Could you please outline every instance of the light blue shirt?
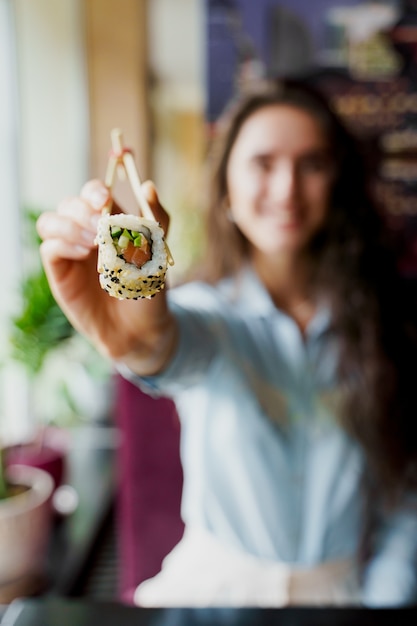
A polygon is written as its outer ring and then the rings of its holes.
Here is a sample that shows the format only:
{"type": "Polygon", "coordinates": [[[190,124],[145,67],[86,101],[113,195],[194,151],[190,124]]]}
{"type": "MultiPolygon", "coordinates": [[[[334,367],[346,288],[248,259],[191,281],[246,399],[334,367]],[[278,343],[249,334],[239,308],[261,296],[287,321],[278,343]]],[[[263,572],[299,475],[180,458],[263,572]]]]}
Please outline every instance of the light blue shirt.
{"type": "MultiPolygon", "coordinates": [[[[200,283],[194,283],[169,291],[169,301],[180,327],[179,346],[173,359],[161,375],[141,379],[123,372],[149,393],[171,396],[175,399],[182,424],[181,454],[184,472],[182,511],[185,524],[207,529],[223,540],[256,556],[301,565],[313,565],[323,561],[351,557],[357,554],[362,531],[364,498],[360,483],[365,465],[361,450],[338,424],[339,395],[336,382],[337,346],[331,332],[328,310],[321,309],[311,322],[304,338],[293,320],[276,308],[269,295],[253,272],[246,270],[238,281],[225,280],[216,288],[200,283]]],[[[393,515],[382,525],[375,556],[365,574],[363,586],[364,603],[377,606],[403,604],[416,599],[417,518],[415,513],[404,510],[393,515]]]]}

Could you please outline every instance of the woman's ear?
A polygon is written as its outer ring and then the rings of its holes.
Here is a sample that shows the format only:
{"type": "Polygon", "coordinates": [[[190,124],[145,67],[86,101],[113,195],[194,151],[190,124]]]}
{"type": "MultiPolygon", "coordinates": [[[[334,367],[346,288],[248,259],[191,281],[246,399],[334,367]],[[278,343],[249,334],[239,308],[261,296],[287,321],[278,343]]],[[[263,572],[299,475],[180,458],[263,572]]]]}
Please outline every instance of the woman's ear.
{"type": "Polygon", "coordinates": [[[234,217],[231,209],[229,196],[227,193],[223,198],[221,202],[221,207],[225,214],[228,221],[234,223],[234,217]]]}

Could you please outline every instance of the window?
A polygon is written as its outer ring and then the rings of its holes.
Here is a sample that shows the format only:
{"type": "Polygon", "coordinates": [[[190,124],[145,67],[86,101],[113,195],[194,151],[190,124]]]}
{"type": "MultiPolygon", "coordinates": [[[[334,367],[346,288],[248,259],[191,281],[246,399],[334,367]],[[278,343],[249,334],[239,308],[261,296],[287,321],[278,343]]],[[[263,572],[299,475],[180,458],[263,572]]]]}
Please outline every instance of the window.
{"type": "Polygon", "coordinates": [[[0,375],[0,433],[6,439],[17,437],[24,431],[32,428],[30,410],[25,389],[25,376],[18,365],[6,359],[8,347],[8,328],[10,315],[18,309],[18,281],[37,259],[35,251],[28,255],[21,236],[26,210],[51,210],[65,195],[77,193],[88,176],[89,147],[87,83],[83,32],[83,0],[0,0],[0,77],[2,88],[0,103],[0,158],[2,195],[0,208],[3,230],[1,253],[2,281],[2,296],[0,300],[1,366],[0,375]]]}
{"type": "Polygon", "coordinates": [[[0,250],[2,293],[0,300],[0,357],[1,361],[0,380],[0,435],[5,436],[5,431],[13,422],[7,418],[13,412],[20,413],[23,408],[21,404],[24,399],[24,390],[19,379],[9,366],[6,359],[7,351],[7,336],[9,319],[17,304],[17,296],[15,287],[21,275],[21,253],[19,204],[18,155],[17,151],[18,141],[18,91],[16,65],[14,15],[12,9],[12,0],[0,0],[0,68],[0,83],[2,87],[2,96],[0,100],[0,153],[1,191],[0,214],[3,235],[0,250]]]}

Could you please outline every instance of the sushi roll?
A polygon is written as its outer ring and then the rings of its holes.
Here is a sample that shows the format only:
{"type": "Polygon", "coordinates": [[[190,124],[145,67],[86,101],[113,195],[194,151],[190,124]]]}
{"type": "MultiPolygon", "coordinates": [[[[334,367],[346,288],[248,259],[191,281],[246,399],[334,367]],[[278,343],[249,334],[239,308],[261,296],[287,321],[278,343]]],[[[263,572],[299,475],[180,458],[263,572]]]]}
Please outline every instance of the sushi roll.
{"type": "Polygon", "coordinates": [[[98,245],[98,269],[100,285],[110,295],[119,299],[127,299],[150,298],[165,287],[165,277],[167,269],[167,250],[164,237],[164,231],[156,221],[122,213],[103,215],[99,221],[96,241],[98,245]]]}

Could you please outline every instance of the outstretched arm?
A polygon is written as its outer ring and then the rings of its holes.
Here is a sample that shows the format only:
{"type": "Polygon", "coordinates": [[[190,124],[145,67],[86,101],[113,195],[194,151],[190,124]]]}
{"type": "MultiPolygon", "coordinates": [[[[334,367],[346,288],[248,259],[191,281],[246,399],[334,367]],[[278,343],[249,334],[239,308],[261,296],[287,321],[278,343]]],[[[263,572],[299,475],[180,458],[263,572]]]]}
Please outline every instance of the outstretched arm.
{"type": "MultiPolygon", "coordinates": [[[[37,223],[38,232],[43,241],[40,249],[42,261],[55,299],[74,327],[91,341],[99,352],[110,359],[124,363],[136,373],[142,375],[157,374],[168,362],[176,345],[177,333],[176,323],[168,308],[164,290],[151,299],[135,300],[118,300],[109,296],[99,285],[97,269],[97,246],[95,242],[98,221],[102,210],[109,200],[109,191],[101,181],[92,180],[84,186],[79,197],[69,198],[63,201],[55,212],[47,211],[40,216],[37,223]]],[[[169,217],[159,202],[153,183],[143,183],[142,189],[156,218],[166,232],[169,222],[169,217]]]]}

